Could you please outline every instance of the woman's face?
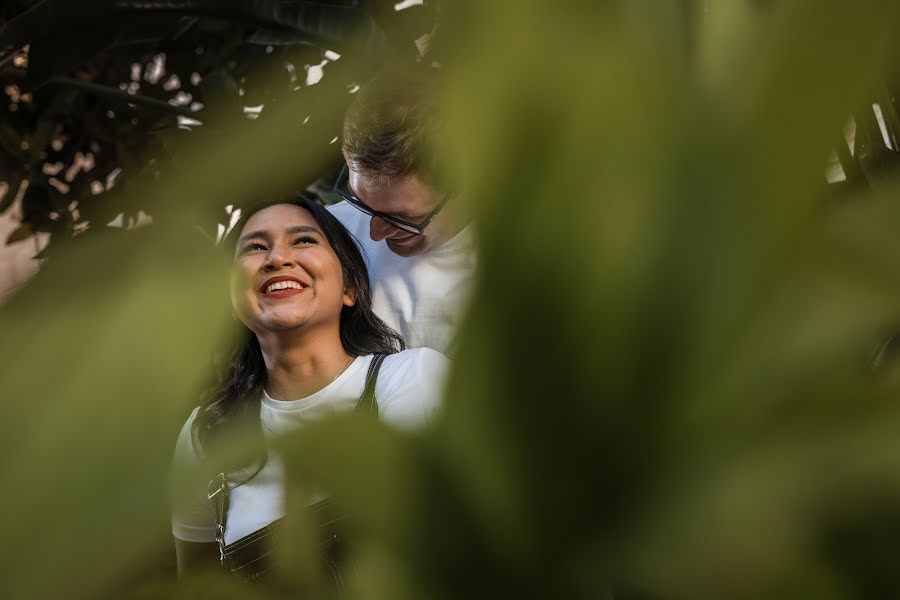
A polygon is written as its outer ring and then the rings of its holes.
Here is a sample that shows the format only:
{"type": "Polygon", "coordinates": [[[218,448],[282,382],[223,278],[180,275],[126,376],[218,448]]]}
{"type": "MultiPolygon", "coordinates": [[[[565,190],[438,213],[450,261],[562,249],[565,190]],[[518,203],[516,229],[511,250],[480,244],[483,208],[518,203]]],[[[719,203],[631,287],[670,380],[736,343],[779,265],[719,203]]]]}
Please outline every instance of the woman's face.
{"type": "Polygon", "coordinates": [[[253,214],[243,226],[237,243],[231,278],[231,300],[236,314],[247,327],[258,334],[273,331],[282,331],[300,327],[308,328],[323,325],[339,325],[341,307],[352,305],[355,299],[355,291],[345,289],[340,261],[310,212],[298,206],[287,204],[278,204],[263,209],[253,214]]]}

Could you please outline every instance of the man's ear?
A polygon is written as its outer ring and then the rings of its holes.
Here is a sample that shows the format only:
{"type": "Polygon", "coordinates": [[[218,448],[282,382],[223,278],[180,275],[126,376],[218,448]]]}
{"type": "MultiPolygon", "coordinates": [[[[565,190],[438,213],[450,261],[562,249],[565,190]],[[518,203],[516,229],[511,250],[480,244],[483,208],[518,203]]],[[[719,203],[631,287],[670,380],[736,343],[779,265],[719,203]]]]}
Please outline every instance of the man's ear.
{"type": "Polygon", "coordinates": [[[354,287],[347,287],[344,291],[342,300],[344,306],[351,307],[355,305],[357,295],[354,287]]]}

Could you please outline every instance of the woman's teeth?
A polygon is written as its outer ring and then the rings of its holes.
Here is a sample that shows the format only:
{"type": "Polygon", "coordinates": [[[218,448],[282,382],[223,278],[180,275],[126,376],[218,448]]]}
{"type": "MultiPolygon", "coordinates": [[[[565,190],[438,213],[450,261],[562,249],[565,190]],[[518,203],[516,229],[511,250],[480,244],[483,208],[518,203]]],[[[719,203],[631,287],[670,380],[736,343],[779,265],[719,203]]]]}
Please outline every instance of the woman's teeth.
{"type": "Polygon", "coordinates": [[[303,289],[303,286],[299,283],[295,281],[280,281],[271,284],[265,288],[265,293],[269,293],[275,291],[285,289],[303,289]]]}

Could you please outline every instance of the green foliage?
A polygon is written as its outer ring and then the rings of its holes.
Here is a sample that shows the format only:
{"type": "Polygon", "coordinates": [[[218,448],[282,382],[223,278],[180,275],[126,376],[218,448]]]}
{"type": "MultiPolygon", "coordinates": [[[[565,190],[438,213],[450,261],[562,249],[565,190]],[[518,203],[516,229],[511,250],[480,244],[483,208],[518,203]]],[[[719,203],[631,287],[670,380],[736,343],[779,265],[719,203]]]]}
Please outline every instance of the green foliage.
{"type": "MultiPolygon", "coordinates": [[[[871,346],[900,322],[897,180],[870,161],[879,139],[859,108],[876,96],[888,114],[883,74],[895,72],[897,51],[892,30],[900,9],[890,1],[713,2],[707,13],[697,3],[630,1],[560,5],[526,0],[459,4],[443,13],[443,47],[453,47],[446,96],[459,174],[479,227],[480,271],[441,421],[427,436],[413,439],[349,417],[282,441],[292,490],[292,541],[285,551],[289,574],[304,589],[321,584],[305,569],[315,541],[303,517],[303,491],[314,483],[325,487],[358,518],[362,563],[357,582],[361,598],[596,597],[733,598],[894,598],[900,590],[895,564],[900,536],[900,455],[896,441],[899,372],[890,362],[874,375],[865,362],[871,346]],[[848,182],[828,187],[822,166],[851,113],[857,116],[856,146],[838,151],[848,182]]],[[[0,397],[6,406],[0,436],[4,490],[0,511],[10,517],[0,561],[14,577],[3,583],[5,597],[265,597],[265,591],[207,575],[179,586],[152,568],[168,544],[163,483],[174,435],[206,378],[206,357],[224,338],[229,320],[222,264],[190,228],[227,201],[278,194],[327,170],[349,83],[366,73],[370,62],[347,54],[298,103],[279,102],[258,121],[226,121],[214,136],[189,136],[171,144],[178,165],[151,187],[130,186],[124,204],[157,207],[169,216],[148,228],[75,238],[0,314],[0,397]],[[317,115],[296,133],[296,121],[313,105],[317,115]]]]}

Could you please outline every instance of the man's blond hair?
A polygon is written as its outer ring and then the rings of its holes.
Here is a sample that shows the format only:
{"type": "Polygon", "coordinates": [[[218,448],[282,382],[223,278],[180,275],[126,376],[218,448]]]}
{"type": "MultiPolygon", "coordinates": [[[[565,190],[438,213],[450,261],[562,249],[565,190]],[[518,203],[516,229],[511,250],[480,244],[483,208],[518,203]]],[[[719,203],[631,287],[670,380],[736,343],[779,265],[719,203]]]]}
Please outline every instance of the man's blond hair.
{"type": "Polygon", "coordinates": [[[394,67],[383,71],[362,87],[348,110],[344,121],[342,150],[350,167],[385,182],[398,177],[416,175],[432,186],[440,188],[439,167],[435,150],[442,124],[435,96],[435,72],[431,69],[416,65],[403,68],[394,67]]]}

